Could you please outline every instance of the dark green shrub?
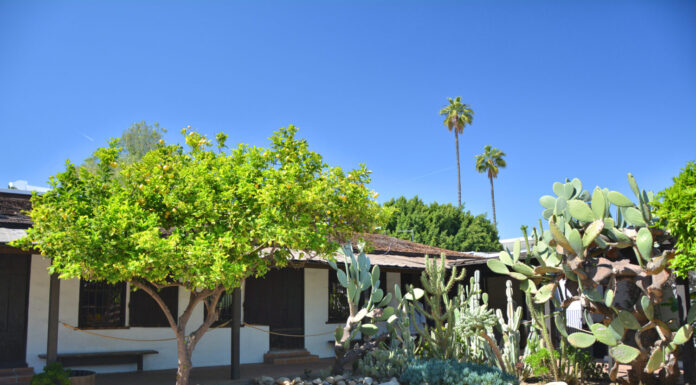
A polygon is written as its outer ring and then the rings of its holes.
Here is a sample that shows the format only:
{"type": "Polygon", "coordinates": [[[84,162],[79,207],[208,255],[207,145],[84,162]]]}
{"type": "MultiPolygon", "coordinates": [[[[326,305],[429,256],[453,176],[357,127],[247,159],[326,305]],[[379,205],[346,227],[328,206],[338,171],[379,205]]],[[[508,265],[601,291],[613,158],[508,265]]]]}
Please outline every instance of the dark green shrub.
{"type": "Polygon", "coordinates": [[[30,383],[32,385],[70,385],[69,377],[71,372],[70,370],[63,369],[62,365],[58,362],[54,362],[45,366],[42,373],[36,374],[32,379],[30,383]]]}
{"type": "Polygon", "coordinates": [[[401,382],[406,384],[417,385],[424,383],[431,385],[504,385],[511,384],[515,385],[519,384],[518,379],[514,376],[494,368],[488,366],[456,361],[457,360],[416,360],[411,362],[400,378],[401,382]]]}

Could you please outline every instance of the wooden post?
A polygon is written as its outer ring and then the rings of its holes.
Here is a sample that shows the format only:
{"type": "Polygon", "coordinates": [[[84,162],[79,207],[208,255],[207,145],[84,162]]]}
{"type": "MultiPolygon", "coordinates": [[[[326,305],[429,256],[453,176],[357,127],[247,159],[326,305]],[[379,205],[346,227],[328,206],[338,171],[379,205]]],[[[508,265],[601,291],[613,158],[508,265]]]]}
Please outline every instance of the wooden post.
{"type": "MultiPolygon", "coordinates": [[[[684,382],[687,384],[696,384],[696,369],[695,364],[693,335],[681,348],[681,359],[683,364],[684,378],[684,382]]],[[[690,307],[690,301],[689,284],[688,279],[680,278],[676,278],[678,299],[681,303],[680,311],[680,316],[682,322],[686,322],[686,318],[690,307]]]]}
{"type": "Polygon", "coordinates": [[[50,275],[49,296],[48,325],[47,336],[47,341],[46,364],[52,363],[57,361],[58,329],[60,282],[58,275],[55,273],[50,275]]]}
{"type": "Polygon", "coordinates": [[[232,303],[233,307],[232,311],[231,340],[231,379],[240,379],[240,337],[241,315],[241,288],[235,288],[233,292],[233,299],[232,303]]]}

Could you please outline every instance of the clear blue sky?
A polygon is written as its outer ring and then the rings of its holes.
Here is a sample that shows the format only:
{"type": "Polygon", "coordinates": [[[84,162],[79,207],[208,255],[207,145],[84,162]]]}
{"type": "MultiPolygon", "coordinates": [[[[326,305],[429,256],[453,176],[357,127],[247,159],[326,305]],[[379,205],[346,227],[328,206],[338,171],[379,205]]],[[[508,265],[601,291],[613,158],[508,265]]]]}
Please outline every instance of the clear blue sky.
{"type": "Polygon", "coordinates": [[[292,123],[329,164],[350,168],[363,161],[374,173],[372,186],[383,200],[402,195],[419,195],[426,201],[457,202],[454,136],[444,128],[438,112],[449,96],[460,96],[475,109],[475,122],[461,135],[462,199],[471,212],[491,214],[488,178],[474,171],[474,158],[487,143],[506,151],[508,164],[495,183],[500,237],[518,237],[520,224],[535,224],[541,212],[537,197],[551,192],[552,182],[579,176],[590,189],[597,185],[630,192],[624,175],[633,171],[642,187],[659,190],[667,186],[688,160],[696,159],[696,1],[465,1],[191,2],[150,1],[50,2],[0,0],[0,186],[21,178],[34,185],[45,185],[48,177],[62,170],[65,159],[79,161],[137,120],[157,121],[169,130],[167,141],[179,141],[181,128],[188,125],[208,134],[225,131],[232,141],[263,145],[273,130],[292,123]]]}

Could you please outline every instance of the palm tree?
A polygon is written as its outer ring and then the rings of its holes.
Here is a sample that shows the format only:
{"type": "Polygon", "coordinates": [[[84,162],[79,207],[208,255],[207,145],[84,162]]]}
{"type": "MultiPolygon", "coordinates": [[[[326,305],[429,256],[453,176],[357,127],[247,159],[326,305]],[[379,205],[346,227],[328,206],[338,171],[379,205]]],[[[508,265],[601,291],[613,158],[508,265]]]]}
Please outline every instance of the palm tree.
{"type": "Polygon", "coordinates": [[[460,172],[459,145],[458,136],[463,133],[463,130],[466,125],[472,124],[474,111],[470,107],[470,105],[461,103],[461,97],[457,97],[454,99],[448,98],[450,104],[440,110],[440,115],[445,117],[444,122],[443,122],[450,132],[454,131],[455,136],[457,163],[458,185],[458,202],[460,208],[461,206],[461,183],[460,172]]]}
{"type": "Polygon", "coordinates": [[[496,224],[496,214],[494,196],[493,179],[497,177],[500,168],[506,168],[506,161],[502,158],[507,155],[500,150],[489,145],[486,145],[484,149],[484,153],[476,156],[476,170],[480,173],[487,172],[490,181],[491,189],[491,194],[493,214],[493,220],[495,226],[496,224]]]}

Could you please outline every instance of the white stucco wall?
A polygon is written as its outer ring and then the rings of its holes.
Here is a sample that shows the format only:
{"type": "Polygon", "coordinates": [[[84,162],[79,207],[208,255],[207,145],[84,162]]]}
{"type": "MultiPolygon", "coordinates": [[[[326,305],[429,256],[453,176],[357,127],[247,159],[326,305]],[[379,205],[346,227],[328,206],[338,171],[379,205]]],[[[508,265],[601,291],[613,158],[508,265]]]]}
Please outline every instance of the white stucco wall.
{"type": "Polygon", "coordinates": [[[328,342],[334,339],[333,332],[340,324],[336,323],[327,323],[328,319],[328,291],[329,269],[322,269],[304,268],[305,295],[304,321],[305,327],[305,334],[332,333],[324,335],[305,338],[305,348],[312,354],[318,355],[320,357],[330,357],[334,356],[333,346],[328,342]]]}
{"type": "MultiPolygon", "coordinates": [[[[142,342],[123,341],[94,336],[78,331],[70,330],[60,324],[58,339],[58,353],[156,349],[160,354],[144,356],[144,370],[175,368],[177,364],[176,341],[142,342]]],[[[37,356],[46,352],[49,283],[49,276],[47,272],[48,261],[40,256],[32,256],[28,315],[27,363],[39,372],[46,363],[37,356]]],[[[193,354],[193,365],[198,366],[230,365],[230,328],[220,328],[207,332],[197,346],[193,354]]],[[[255,363],[263,361],[263,354],[267,352],[269,347],[268,334],[248,327],[242,327],[240,331],[240,343],[241,363],[255,363]]],[[[78,324],[79,280],[61,280],[59,321],[75,326],[78,324]]],[[[164,339],[174,337],[173,332],[169,327],[153,328],[131,327],[126,329],[94,330],[94,332],[110,336],[135,339],[164,339]]],[[[101,372],[113,372],[134,371],[137,367],[133,364],[90,367],[84,368],[101,372]]],[[[202,323],[204,313],[202,304],[197,307],[189,323],[191,330],[202,323]]],[[[188,302],[188,294],[185,290],[179,289],[179,309],[183,310],[188,302]]],[[[268,330],[268,326],[260,326],[263,330],[268,330]]]]}

